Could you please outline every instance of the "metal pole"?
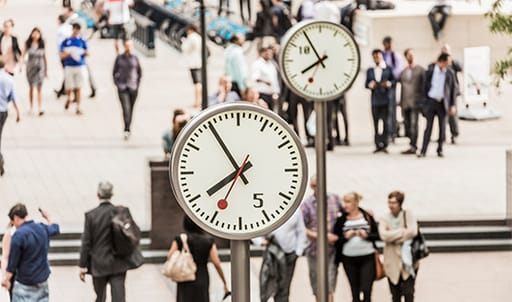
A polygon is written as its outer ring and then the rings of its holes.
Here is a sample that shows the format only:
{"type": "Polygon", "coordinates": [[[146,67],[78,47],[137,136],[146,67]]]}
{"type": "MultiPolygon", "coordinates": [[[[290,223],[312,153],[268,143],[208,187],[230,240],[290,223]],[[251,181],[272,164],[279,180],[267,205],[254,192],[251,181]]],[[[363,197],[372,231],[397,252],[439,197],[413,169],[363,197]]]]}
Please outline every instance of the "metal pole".
{"type": "Polygon", "coordinates": [[[202,42],[201,47],[201,56],[202,60],[201,71],[202,95],[202,99],[201,108],[203,109],[207,108],[208,104],[207,77],[207,48],[206,41],[207,43],[206,34],[205,9],[204,0],[200,0],[200,14],[201,38],[202,42]]]}
{"type": "Polygon", "coordinates": [[[249,250],[249,241],[245,240],[231,240],[231,269],[232,301],[241,302],[250,302],[250,265],[249,261],[250,257],[249,250]]]}
{"type": "Polygon", "coordinates": [[[316,159],[317,171],[316,175],[317,181],[316,191],[317,211],[317,220],[318,224],[317,239],[317,302],[327,302],[329,293],[328,284],[328,271],[327,218],[326,182],[326,147],[325,143],[326,133],[326,102],[314,102],[314,107],[316,115],[316,135],[315,139],[316,159]]]}

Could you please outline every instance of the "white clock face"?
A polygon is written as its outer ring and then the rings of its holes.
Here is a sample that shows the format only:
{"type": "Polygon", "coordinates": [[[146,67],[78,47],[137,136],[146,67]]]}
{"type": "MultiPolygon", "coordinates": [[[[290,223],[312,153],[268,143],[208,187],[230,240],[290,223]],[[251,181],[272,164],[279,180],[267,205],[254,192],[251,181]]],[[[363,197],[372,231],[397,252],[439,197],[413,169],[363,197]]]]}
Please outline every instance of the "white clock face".
{"type": "Polygon", "coordinates": [[[360,66],[360,56],[358,46],[350,33],[342,26],[334,23],[323,21],[306,21],[298,24],[287,33],[283,40],[283,46],[281,50],[279,61],[284,80],[295,93],[309,100],[326,101],[338,98],[349,88],[357,76],[360,66]]]}
{"type": "Polygon", "coordinates": [[[178,201],[188,216],[205,229],[217,236],[229,239],[248,239],[267,234],[287,220],[299,206],[305,191],[307,179],[307,160],[302,146],[296,135],[282,119],[268,110],[245,103],[234,103],[214,107],[202,112],[183,129],[178,138],[171,158],[171,176],[173,188],[178,201]]]}

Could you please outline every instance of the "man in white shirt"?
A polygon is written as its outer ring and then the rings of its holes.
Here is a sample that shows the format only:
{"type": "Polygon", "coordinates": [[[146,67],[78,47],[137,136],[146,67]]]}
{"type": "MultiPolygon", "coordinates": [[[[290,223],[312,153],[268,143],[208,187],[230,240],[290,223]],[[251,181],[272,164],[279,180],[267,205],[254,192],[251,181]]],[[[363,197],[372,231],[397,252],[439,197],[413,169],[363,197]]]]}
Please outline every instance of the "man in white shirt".
{"type": "Polygon", "coordinates": [[[121,39],[124,41],[127,37],[127,34],[125,26],[130,20],[130,7],[133,7],[134,3],[133,0],[106,0],[104,4],[104,10],[107,14],[108,23],[114,35],[114,46],[117,54],[119,51],[119,47],[118,40],[121,39]]]}
{"type": "Polygon", "coordinates": [[[269,109],[273,111],[274,102],[276,102],[279,96],[280,87],[277,66],[273,59],[273,49],[268,47],[259,49],[259,57],[252,63],[252,80],[255,86],[253,86],[260,95],[260,96],[267,104],[269,109]]]}
{"type": "Polygon", "coordinates": [[[314,4],[314,16],[316,20],[330,21],[339,24],[341,20],[341,11],[339,7],[331,1],[322,0],[314,4]]]}

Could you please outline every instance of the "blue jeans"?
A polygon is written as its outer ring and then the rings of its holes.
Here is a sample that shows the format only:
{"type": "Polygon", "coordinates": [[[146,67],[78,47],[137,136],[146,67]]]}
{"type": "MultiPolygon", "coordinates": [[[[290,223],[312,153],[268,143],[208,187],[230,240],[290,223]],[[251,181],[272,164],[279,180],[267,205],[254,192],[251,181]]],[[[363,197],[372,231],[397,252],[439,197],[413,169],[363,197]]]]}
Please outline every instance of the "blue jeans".
{"type": "Polygon", "coordinates": [[[40,285],[32,286],[25,285],[15,281],[13,291],[12,302],[49,302],[49,290],[47,282],[41,283],[40,285]]]}

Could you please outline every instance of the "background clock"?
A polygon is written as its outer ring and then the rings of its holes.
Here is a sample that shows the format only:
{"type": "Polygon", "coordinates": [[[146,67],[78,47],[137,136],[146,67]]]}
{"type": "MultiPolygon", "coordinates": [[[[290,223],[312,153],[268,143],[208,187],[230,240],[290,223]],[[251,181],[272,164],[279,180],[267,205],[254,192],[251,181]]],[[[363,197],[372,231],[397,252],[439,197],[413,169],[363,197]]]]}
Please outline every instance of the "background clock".
{"type": "Polygon", "coordinates": [[[172,187],[179,203],[189,217],[204,229],[219,237],[235,240],[244,240],[267,234],[286,221],[294,212],[300,204],[307,185],[307,161],[302,144],[292,129],[278,116],[269,110],[246,103],[231,103],[213,107],[202,112],[188,123],[178,137],[172,152],[170,168],[172,187]]]}
{"type": "Polygon", "coordinates": [[[326,21],[309,20],[298,23],[289,30],[283,39],[279,60],[280,67],[283,78],[290,89],[307,100],[326,101],[338,98],[352,85],[360,69],[360,56],[359,49],[351,33],[344,26],[326,21]]]}

